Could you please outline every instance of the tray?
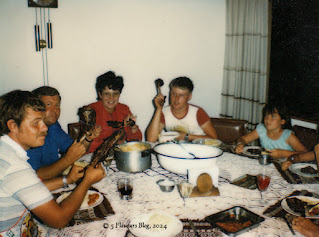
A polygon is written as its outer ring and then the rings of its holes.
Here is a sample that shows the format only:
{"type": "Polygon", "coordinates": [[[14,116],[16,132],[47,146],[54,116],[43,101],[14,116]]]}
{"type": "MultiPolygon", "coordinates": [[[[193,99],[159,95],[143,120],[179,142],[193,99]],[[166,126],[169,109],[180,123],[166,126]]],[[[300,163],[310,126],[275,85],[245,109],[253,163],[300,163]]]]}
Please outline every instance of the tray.
{"type": "Polygon", "coordinates": [[[258,227],[261,222],[265,220],[265,218],[254,213],[243,207],[239,206],[235,206],[231,208],[212,215],[205,217],[205,220],[211,224],[214,228],[218,227],[221,231],[230,236],[236,236],[243,233],[255,228],[258,227]],[[240,223],[244,224],[250,221],[252,223],[248,226],[243,228],[237,231],[233,231],[227,230],[216,223],[240,223]]]}

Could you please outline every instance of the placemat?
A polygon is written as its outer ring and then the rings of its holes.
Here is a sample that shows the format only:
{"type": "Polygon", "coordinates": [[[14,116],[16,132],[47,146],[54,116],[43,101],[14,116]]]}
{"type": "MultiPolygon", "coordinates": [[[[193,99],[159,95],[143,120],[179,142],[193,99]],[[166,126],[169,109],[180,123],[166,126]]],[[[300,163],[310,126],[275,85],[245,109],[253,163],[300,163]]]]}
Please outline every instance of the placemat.
{"type": "Polygon", "coordinates": [[[286,170],[282,170],[281,168],[282,162],[277,161],[273,161],[274,164],[276,168],[281,175],[288,183],[295,184],[318,184],[319,182],[319,177],[303,177],[296,174],[292,172],[288,169],[286,170]]]}
{"type": "MultiPolygon", "coordinates": [[[[212,228],[211,224],[208,222],[204,220],[192,220],[193,223],[198,233],[201,237],[209,237],[213,236],[215,237],[219,237],[223,236],[222,232],[217,228],[212,228]]],[[[196,237],[196,235],[190,226],[189,221],[189,219],[181,219],[181,220],[183,224],[183,231],[177,235],[175,236],[178,237],[196,237]]]]}

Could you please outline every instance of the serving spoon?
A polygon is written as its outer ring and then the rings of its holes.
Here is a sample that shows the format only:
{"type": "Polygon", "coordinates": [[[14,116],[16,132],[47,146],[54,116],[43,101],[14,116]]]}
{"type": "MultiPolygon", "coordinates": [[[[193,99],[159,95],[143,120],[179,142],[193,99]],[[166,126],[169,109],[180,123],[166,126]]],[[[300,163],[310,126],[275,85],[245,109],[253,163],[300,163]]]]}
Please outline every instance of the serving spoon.
{"type": "Polygon", "coordinates": [[[175,140],[172,140],[173,143],[178,145],[190,155],[194,157],[194,159],[200,159],[194,155],[194,154],[190,152],[181,144],[175,140]]]}

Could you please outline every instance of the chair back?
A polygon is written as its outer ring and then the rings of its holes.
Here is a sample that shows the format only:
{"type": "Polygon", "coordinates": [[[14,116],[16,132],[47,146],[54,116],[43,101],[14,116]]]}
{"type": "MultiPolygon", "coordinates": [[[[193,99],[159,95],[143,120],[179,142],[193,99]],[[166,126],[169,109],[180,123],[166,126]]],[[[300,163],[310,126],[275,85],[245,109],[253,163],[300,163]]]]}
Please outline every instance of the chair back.
{"type": "Polygon", "coordinates": [[[309,151],[313,150],[314,146],[319,142],[318,138],[319,134],[317,130],[300,126],[296,125],[294,125],[292,129],[296,136],[307,149],[309,151]]]}
{"type": "Polygon", "coordinates": [[[81,126],[79,122],[75,123],[72,123],[68,124],[68,133],[73,140],[79,139],[78,138],[81,131],[81,126]]]}
{"type": "Polygon", "coordinates": [[[232,143],[234,142],[240,137],[247,133],[248,122],[245,120],[230,119],[224,118],[210,118],[212,123],[216,130],[217,131],[218,139],[225,143],[232,143]]]}

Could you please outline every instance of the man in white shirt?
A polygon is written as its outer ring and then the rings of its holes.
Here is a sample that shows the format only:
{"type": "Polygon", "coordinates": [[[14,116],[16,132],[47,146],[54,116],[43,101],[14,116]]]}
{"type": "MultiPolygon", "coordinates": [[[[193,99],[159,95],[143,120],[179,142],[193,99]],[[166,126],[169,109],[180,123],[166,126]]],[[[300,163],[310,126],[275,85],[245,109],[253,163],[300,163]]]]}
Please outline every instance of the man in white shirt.
{"type": "Polygon", "coordinates": [[[56,228],[62,228],[67,224],[78,210],[87,192],[91,185],[99,181],[105,176],[103,168],[99,165],[97,168],[91,167],[87,169],[83,180],[74,190],[71,195],[59,204],[56,203],[48,189],[43,184],[27,161],[28,157],[26,151],[31,147],[43,146],[47,132],[47,128],[43,121],[43,113],[45,106],[41,100],[34,96],[31,92],[16,90],[0,96],[0,199],[0,236],[18,236],[22,235],[21,228],[24,220],[29,218],[29,211],[33,212],[36,216],[49,226],[56,228]]]}
{"type": "Polygon", "coordinates": [[[178,140],[192,141],[198,138],[213,138],[217,139],[217,133],[206,112],[200,107],[190,104],[189,103],[192,97],[192,93],[194,86],[191,80],[186,77],[178,77],[171,81],[169,85],[170,91],[170,105],[163,108],[165,97],[160,93],[154,98],[155,112],[149,126],[146,131],[147,141],[152,142],[157,141],[159,135],[164,128],[167,131],[175,131],[179,132],[179,137],[175,138],[178,140]]]}

